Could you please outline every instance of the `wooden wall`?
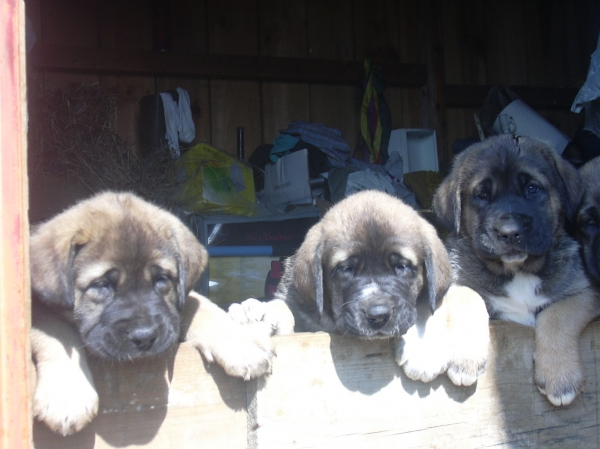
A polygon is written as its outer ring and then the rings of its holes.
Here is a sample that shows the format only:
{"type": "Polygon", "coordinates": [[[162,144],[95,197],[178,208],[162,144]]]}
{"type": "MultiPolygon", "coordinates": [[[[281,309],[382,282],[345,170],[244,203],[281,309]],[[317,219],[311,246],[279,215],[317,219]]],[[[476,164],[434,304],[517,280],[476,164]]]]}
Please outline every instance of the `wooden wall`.
{"type": "MultiPolygon", "coordinates": [[[[172,51],[183,57],[201,54],[294,58],[300,71],[304,62],[323,60],[361,61],[366,57],[384,63],[425,64],[431,70],[427,89],[416,86],[390,85],[385,95],[392,114],[392,128],[435,126],[441,140],[440,158],[450,159],[453,139],[477,136],[472,113],[478,109],[490,85],[546,87],[533,106],[571,137],[581,122],[581,117],[567,111],[574,94],[585,78],[590,54],[594,50],[598,28],[598,5],[594,0],[571,1],[509,0],[500,3],[481,0],[301,0],[295,1],[271,0],[26,0],[27,13],[41,45],[122,51],[130,50],[153,51],[153,5],[170,3],[172,51]],[[552,96],[565,89],[559,102],[552,96]]],[[[291,120],[318,121],[341,130],[352,148],[359,137],[359,97],[352,82],[328,83],[248,79],[241,66],[238,77],[175,76],[158,73],[131,73],[93,69],[93,64],[80,69],[38,64],[33,61],[29,71],[36,88],[51,89],[66,81],[98,82],[120,94],[118,133],[136,149],[138,142],[138,101],[142,96],[180,86],[190,91],[198,141],[206,141],[225,151],[235,153],[237,126],[245,127],[246,157],[260,143],[270,143],[291,120]]],[[[528,102],[528,90],[519,91],[528,102]]]]}

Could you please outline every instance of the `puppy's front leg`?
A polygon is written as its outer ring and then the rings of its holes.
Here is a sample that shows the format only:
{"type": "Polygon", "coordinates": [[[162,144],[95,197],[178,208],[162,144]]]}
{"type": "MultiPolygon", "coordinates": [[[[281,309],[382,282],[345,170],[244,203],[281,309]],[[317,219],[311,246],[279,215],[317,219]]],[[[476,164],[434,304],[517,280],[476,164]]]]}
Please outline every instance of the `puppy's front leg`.
{"type": "Polygon", "coordinates": [[[36,418],[44,422],[54,431],[63,435],[72,434],[80,430],[97,415],[99,399],[87,361],[83,345],[76,330],[57,316],[43,307],[34,304],[32,308],[32,327],[30,337],[33,357],[35,362],[37,375],[35,392],[33,399],[33,413],[36,418]]]}
{"type": "Polygon", "coordinates": [[[427,304],[419,304],[417,323],[402,338],[398,345],[396,360],[403,368],[408,377],[425,382],[431,381],[439,374],[447,370],[447,375],[455,385],[472,385],[484,371],[487,363],[490,338],[488,322],[489,318],[483,299],[474,291],[467,287],[452,285],[446,294],[441,304],[432,316],[427,304]]]}
{"type": "Polygon", "coordinates": [[[584,328],[599,312],[598,298],[592,292],[587,292],[556,302],[545,309],[537,316],[535,329],[536,349],[534,357],[535,363],[535,381],[541,393],[546,395],[550,402],[556,406],[567,405],[571,403],[582,389],[584,378],[584,374],[579,352],[579,337],[584,328]]]}
{"type": "Polygon", "coordinates": [[[223,310],[206,298],[197,293],[191,292],[187,299],[191,306],[197,307],[184,339],[189,342],[198,349],[209,363],[216,361],[230,375],[242,378],[246,380],[260,376],[270,371],[272,358],[274,354],[270,337],[272,330],[270,326],[261,322],[245,325],[236,322],[223,310]]]}

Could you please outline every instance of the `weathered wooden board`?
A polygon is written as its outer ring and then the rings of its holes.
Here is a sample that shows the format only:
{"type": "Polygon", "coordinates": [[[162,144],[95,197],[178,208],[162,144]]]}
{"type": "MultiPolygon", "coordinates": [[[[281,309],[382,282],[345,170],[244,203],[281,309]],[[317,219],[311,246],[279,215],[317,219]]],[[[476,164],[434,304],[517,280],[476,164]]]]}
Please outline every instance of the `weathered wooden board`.
{"type": "Polygon", "coordinates": [[[122,447],[148,447],[164,449],[209,448],[243,449],[247,447],[246,430],[247,415],[246,408],[246,386],[243,380],[227,376],[219,366],[205,364],[197,351],[189,345],[181,344],[175,357],[163,357],[145,363],[129,364],[103,364],[92,366],[94,376],[100,399],[100,408],[97,418],[79,433],[65,438],[52,433],[44,424],[35,421],[33,429],[35,449],[94,449],[122,447]]]}
{"type": "Polygon", "coordinates": [[[532,329],[508,323],[494,323],[492,329],[493,340],[491,356],[486,374],[473,387],[455,387],[445,375],[428,384],[408,380],[393,359],[393,345],[386,343],[368,343],[326,334],[302,334],[277,338],[277,357],[271,375],[257,381],[254,385],[256,389],[249,405],[249,448],[368,448],[386,447],[418,448],[545,447],[597,448],[599,444],[597,376],[598,367],[596,341],[600,336],[600,323],[595,323],[587,329],[581,340],[582,357],[585,364],[587,379],[584,392],[570,407],[554,408],[537,390],[533,383],[532,355],[534,346],[532,329]]]}
{"type": "Polygon", "coordinates": [[[53,434],[41,423],[34,423],[34,442],[37,449],[137,447],[167,449],[195,447],[212,448],[360,448],[397,447],[408,448],[555,447],[598,448],[600,441],[598,418],[598,341],[600,337],[600,321],[588,326],[582,337],[580,346],[587,377],[584,391],[572,405],[564,408],[553,407],[537,390],[533,383],[533,330],[519,325],[493,322],[491,356],[487,371],[473,387],[455,387],[444,375],[428,384],[409,380],[393,360],[393,347],[389,342],[371,343],[323,333],[274,337],[277,353],[271,375],[248,383],[226,376],[218,366],[204,364],[197,351],[185,344],[181,344],[175,357],[167,357],[142,364],[93,365],[101,402],[99,415],[88,427],[74,436],[63,438],[53,434]]]}

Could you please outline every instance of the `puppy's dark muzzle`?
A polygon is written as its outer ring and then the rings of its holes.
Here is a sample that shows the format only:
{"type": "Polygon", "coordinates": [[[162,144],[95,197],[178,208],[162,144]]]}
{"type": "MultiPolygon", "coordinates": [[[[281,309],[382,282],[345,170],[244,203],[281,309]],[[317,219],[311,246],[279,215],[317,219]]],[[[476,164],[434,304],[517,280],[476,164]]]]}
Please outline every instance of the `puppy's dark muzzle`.
{"type": "Polygon", "coordinates": [[[368,306],[364,311],[365,316],[370,326],[374,328],[378,328],[383,327],[387,323],[390,318],[392,314],[392,308],[390,304],[382,303],[376,303],[368,306]]]}
{"type": "Polygon", "coordinates": [[[158,338],[159,332],[158,326],[145,326],[132,326],[132,328],[127,331],[127,337],[135,347],[137,349],[140,351],[149,351],[152,347],[158,338]]]}
{"type": "Polygon", "coordinates": [[[524,236],[531,231],[532,220],[531,217],[520,215],[505,215],[497,220],[494,224],[494,228],[498,240],[507,246],[519,246],[523,244],[524,236]]]}

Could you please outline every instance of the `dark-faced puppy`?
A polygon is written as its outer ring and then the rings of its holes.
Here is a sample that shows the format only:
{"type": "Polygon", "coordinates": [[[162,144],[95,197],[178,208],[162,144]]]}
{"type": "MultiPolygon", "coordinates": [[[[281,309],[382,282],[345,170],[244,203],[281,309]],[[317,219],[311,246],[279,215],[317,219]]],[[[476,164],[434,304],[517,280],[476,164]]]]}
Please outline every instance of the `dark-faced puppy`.
{"type": "Polygon", "coordinates": [[[536,327],[536,384],[554,405],[568,405],[582,388],[583,376],[578,349],[578,338],[582,329],[596,314],[597,300],[584,273],[577,242],[566,233],[565,226],[574,215],[582,196],[581,182],[577,172],[551,148],[542,142],[526,137],[498,136],[472,146],[456,157],[452,171],[439,188],[434,199],[434,207],[440,219],[454,234],[448,241],[456,283],[476,290],[485,300],[491,317],[513,321],[536,327]]]}
{"type": "MultiPolygon", "coordinates": [[[[199,278],[207,263],[207,253],[194,236],[175,216],[131,194],[107,192],[80,203],[33,230],[30,241],[31,281],[33,295],[31,343],[37,370],[37,384],[33,404],[35,416],[59,433],[68,434],[80,429],[96,415],[98,398],[86,359],[88,354],[108,360],[121,361],[157,356],[174,347],[181,337],[181,314],[191,289],[199,278]]],[[[266,372],[271,354],[267,334],[264,341],[255,343],[255,338],[246,331],[232,330],[232,320],[222,311],[200,295],[191,298],[198,303],[199,310],[188,335],[202,335],[192,341],[210,361],[217,359],[230,374],[248,377],[266,372]],[[239,351],[247,351],[238,357],[229,349],[235,336],[240,339],[239,351]],[[213,333],[196,329],[201,324],[213,333]],[[219,332],[223,332],[222,340],[213,337],[219,332]]]]}
{"type": "MultiPolygon", "coordinates": [[[[378,191],[364,191],[348,197],[329,210],[319,223],[312,227],[295,255],[287,260],[284,275],[273,300],[266,309],[278,303],[285,303],[292,312],[296,332],[317,331],[333,332],[365,339],[400,339],[412,328],[416,329],[417,317],[422,328],[427,323],[436,322],[425,334],[435,335],[437,340],[452,327],[458,333],[460,326],[453,326],[447,316],[448,306],[442,307],[442,300],[447,294],[451,281],[448,255],[434,228],[415,211],[396,198],[378,191]],[[432,313],[437,314],[441,317],[437,320],[428,320],[432,313]]],[[[445,335],[445,342],[440,345],[424,343],[423,332],[414,332],[422,336],[399,344],[397,358],[409,376],[423,380],[430,380],[449,367],[452,358],[449,335],[445,335]],[[425,353],[416,347],[430,346],[425,353]]],[[[473,357],[477,362],[459,370],[468,370],[468,377],[456,375],[457,383],[472,383],[485,364],[487,345],[483,350],[478,346],[473,357]]],[[[241,316],[241,322],[251,315],[260,320],[266,312],[256,302],[250,301],[234,307],[229,312],[241,316]],[[260,310],[248,312],[251,307],[260,310]]],[[[477,328],[480,340],[487,341],[487,317],[483,303],[479,297],[484,316],[485,329],[477,328]]],[[[289,320],[277,318],[276,328],[284,321],[289,331],[289,320]]]]}
{"type": "Polygon", "coordinates": [[[593,280],[594,284],[598,287],[600,286],[600,156],[589,161],[583,166],[579,170],[584,186],[584,199],[578,211],[576,225],[576,235],[581,244],[584,264],[588,274],[593,280]]]}

